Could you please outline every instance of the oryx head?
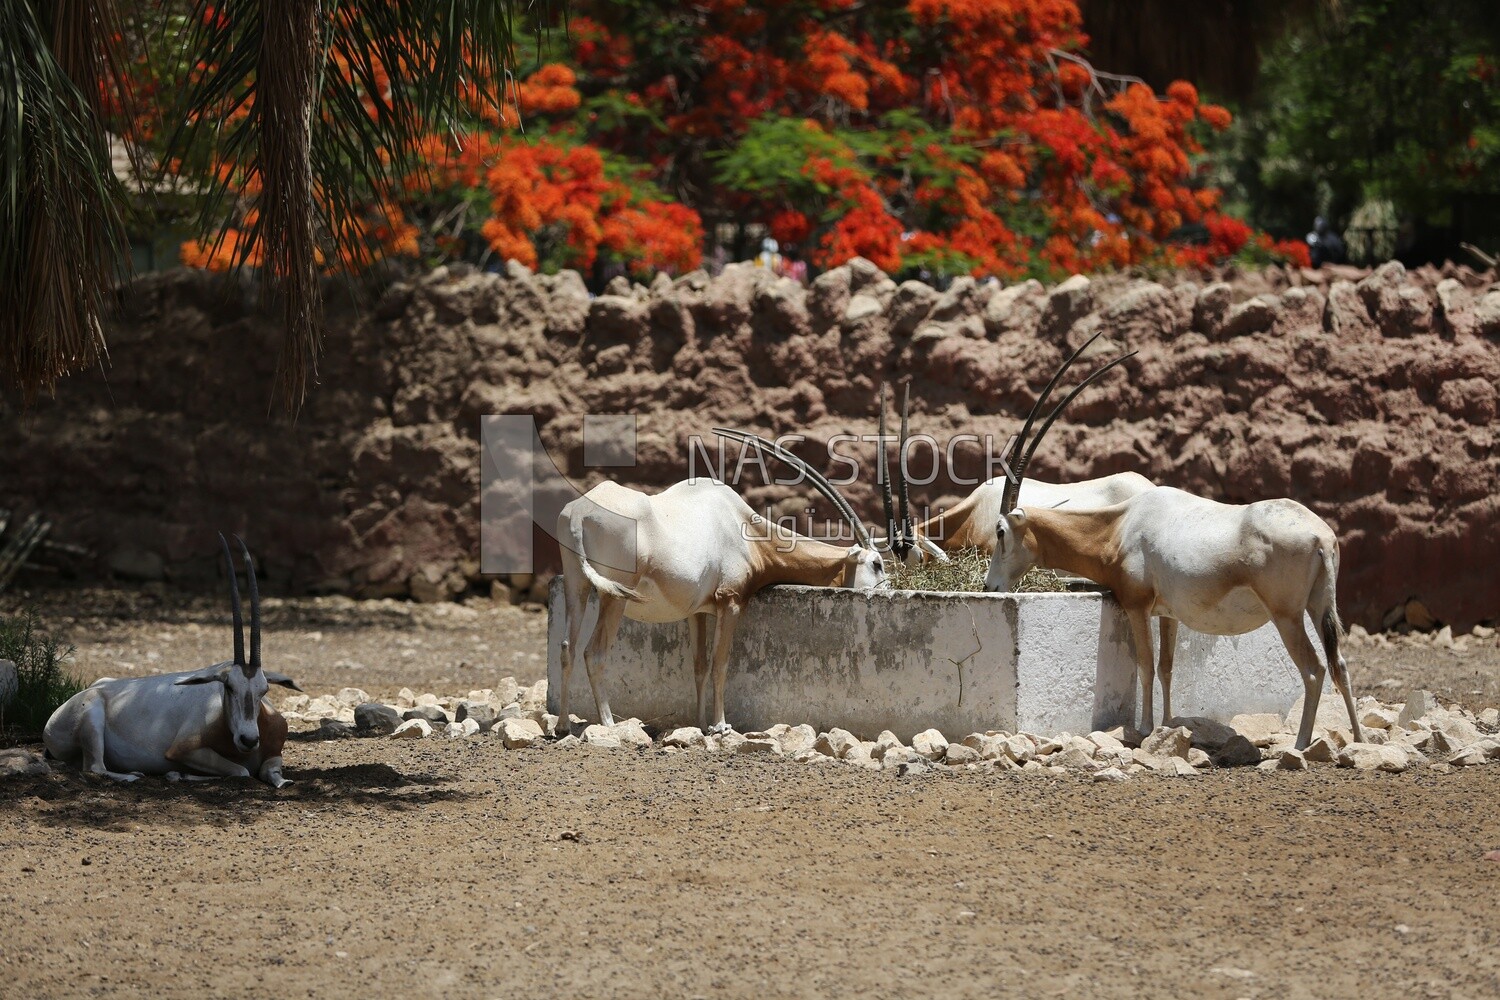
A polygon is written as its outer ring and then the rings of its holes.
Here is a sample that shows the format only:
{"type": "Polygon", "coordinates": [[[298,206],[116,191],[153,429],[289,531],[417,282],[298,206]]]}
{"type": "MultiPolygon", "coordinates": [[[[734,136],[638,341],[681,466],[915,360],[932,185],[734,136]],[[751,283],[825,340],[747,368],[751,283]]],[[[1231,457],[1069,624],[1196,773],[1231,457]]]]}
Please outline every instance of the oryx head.
{"type": "Polygon", "coordinates": [[[1002,514],[996,526],[996,545],[985,581],[985,590],[989,592],[1010,592],[1020,580],[1037,562],[1037,546],[1032,525],[1025,510],[1017,505],[1025,471],[1042,439],[1063,410],[1088,386],[1111,369],[1136,353],[1132,351],[1100,367],[1082,381],[1045,417],[1034,437],[1030,435],[1034,423],[1048,397],[1061,378],[1078,358],[1104,331],[1100,331],[1073,352],[1054,373],[1032,407],[1008,457],[1007,480],[1002,495],[1002,514]]]}
{"type": "Polygon", "coordinates": [[[750,444],[796,469],[805,476],[815,489],[833,504],[853,533],[856,543],[846,551],[842,586],[858,589],[870,589],[889,585],[884,556],[847,500],[824,476],[779,444],[739,430],[715,428],[713,433],[744,444],[750,444]]]}
{"type": "Polygon", "coordinates": [[[258,721],[261,701],[272,683],[298,690],[302,690],[288,676],[262,669],[260,651],[260,614],[257,582],[252,558],[241,539],[237,538],[243,554],[250,597],[251,633],[249,657],[245,653],[242,614],[235,566],[227,542],[220,534],[229,579],[234,635],[234,658],[232,662],[217,664],[178,680],[179,685],[217,683],[222,685],[223,716],[236,750],[247,753],[257,748],[260,737],[258,721]]]}

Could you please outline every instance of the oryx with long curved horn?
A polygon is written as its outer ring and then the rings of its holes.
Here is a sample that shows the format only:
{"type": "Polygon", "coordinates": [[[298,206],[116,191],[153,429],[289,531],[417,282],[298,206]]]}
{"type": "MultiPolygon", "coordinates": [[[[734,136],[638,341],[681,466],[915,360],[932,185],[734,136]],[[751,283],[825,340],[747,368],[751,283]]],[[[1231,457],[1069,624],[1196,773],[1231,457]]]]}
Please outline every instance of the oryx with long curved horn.
{"type": "Polygon", "coordinates": [[[196,780],[220,777],[255,777],[278,788],[290,783],[282,774],[282,749],[287,732],[286,720],[264,700],[270,683],[300,690],[289,677],[264,669],[261,662],[261,615],[253,560],[240,539],[250,595],[250,646],[247,658],[236,570],[226,541],[220,535],[230,583],[234,659],[195,671],[134,678],[102,680],[70,699],[51,716],[44,730],[44,741],[50,756],[63,761],[79,761],[86,772],[128,782],[147,774],[196,780]]]}
{"type": "Polygon", "coordinates": [[[1082,351],[1081,347],[1058,370],[1034,405],[1017,442],[1014,476],[1007,488],[1005,510],[996,523],[996,544],[985,586],[987,591],[1009,591],[1032,565],[1074,573],[1109,587],[1131,624],[1142,694],[1141,729],[1152,730],[1154,674],[1160,674],[1165,719],[1171,719],[1171,674],[1178,621],[1205,634],[1240,635],[1273,621],[1303,678],[1305,698],[1296,746],[1304,749],[1310,740],[1326,672],[1304,628],[1304,615],[1310,616],[1324,646],[1328,668],[1344,700],[1355,740],[1362,738],[1344,658],[1338,653],[1342,630],[1335,604],[1338,542],[1329,526],[1306,507],[1290,499],[1267,500],[1242,506],[1223,504],[1168,487],[1154,487],[1114,505],[1091,510],[1017,505],[1026,468],[1052,422],[1080,391],[1130,355],[1114,360],[1089,376],[1048,415],[1033,438],[1028,436],[1052,389],[1082,351]],[[1161,662],[1155,667],[1150,618],[1161,619],[1161,662]]]}
{"type": "Polygon", "coordinates": [[[845,547],[797,534],[758,515],[731,487],[712,479],[687,480],[651,496],[606,480],[563,508],[556,525],[564,566],[567,637],[562,646],[558,733],[569,731],[568,694],[574,656],[581,649],[601,724],[614,724],[604,685],[605,662],[623,617],[655,624],[688,620],[700,725],[712,732],[725,732],[724,687],[730,650],[738,620],[747,600],[762,587],[779,583],[870,588],[886,584],[883,558],[846,499],[817,471],[778,444],[741,432],[716,428],[716,433],[761,450],[798,470],[831,503],[854,534],[856,545],[845,547]],[[591,632],[585,631],[587,605],[596,599],[599,613],[591,632]],[[713,709],[711,726],[706,694],[710,662],[713,676],[713,709]],[[717,619],[709,656],[709,617],[717,619]]]}
{"type": "Polygon", "coordinates": [[[998,476],[983,483],[956,505],[915,524],[910,515],[906,468],[910,390],[908,382],[903,400],[897,462],[890,474],[883,445],[886,440],[884,386],[881,391],[880,437],[882,444],[878,454],[879,480],[885,487],[883,495],[887,529],[885,539],[876,539],[876,544],[909,566],[926,559],[948,562],[947,553],[974,547],[992,555],[995,545],[995,525],[1001,514],[1019,504],[1051,507],[1067,503],[1071,509],[1089,509],[1115,504],[1155,486],[1141,474],[1126,472],[1074,483],[1053,484],[1025,478],[1019,487],[1019,500],[1006,496],[1012,485],[1009,476],[998,476]],[[893,510],[889,481],[893,475],[898,485],[899,511],[893,510]]]}

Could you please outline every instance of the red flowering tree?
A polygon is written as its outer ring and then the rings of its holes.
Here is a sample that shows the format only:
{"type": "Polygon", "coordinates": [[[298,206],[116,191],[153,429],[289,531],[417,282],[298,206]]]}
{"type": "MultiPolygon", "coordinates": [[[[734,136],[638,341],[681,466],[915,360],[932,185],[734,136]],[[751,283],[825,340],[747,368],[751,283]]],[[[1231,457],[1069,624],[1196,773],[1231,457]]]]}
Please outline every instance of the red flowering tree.
{"type": "MultiPolygon", "coordinates": [[[[1220,193],[1201,180],[1204,138],[1229,124],[1229,115],[1180,81],[1159,95],[1139,81],[1098,72],[1084,59],[1086,37],[1075,0],[912,0],[900,5],[834,0],[708,0],[690,5],[654,0],[574,0],[566,27],[555,26],[529,61],[535,69],[504,86],[504,104],[481,101],[493,81],[476,81],[468,119],[422,143],[423,169],[345,206],[349,224],[365,236],[340,264],[360,267],[384,255],[514,259],[534,268],[587,268],[613,261],[638,274],[697,267],[709,226],[747,256],[761,231],[802,249],[817,266],[833,266],[858,254],[891,271],[914,268],[1008,278],[1123,266],[1144,262],[1202,266],[1237,256],[1297,258],[1304,248],[1275,245],[1219,211],[1220,193]]],[[[185,244],[184,261],[211,268],[257,251],[240,239],[254,219],[232,219],[219,245],[185,244]]],[[[337,71],[369,76],[370,114],[379,114],[386,70],[336,64],[337,71]]]]}

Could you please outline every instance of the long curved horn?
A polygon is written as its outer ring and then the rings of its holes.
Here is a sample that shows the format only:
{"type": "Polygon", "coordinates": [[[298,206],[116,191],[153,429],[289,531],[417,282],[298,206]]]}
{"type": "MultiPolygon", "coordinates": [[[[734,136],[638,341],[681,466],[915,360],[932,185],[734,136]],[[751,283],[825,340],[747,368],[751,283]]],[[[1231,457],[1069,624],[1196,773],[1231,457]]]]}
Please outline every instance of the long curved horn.
{"type": "Polygon", "coordinates": [[[900,541],[893,506],[892,493],[886,448],[886,409],[885,386],[883,382],[880,389],[879,402],[880,407],[877,448],[877,477],[882,489],[882,498],[886,524],[886,540],[894,552],[900,541]]]}
{"type": "Polygon", "coordinates": [[[229,581],[233,624],[234,664],[243,666],[246,662],[245,657],[242,612],[237,581],[237,572],[226,538],[220,533],[219,535],[225,558],[229,581]]]}
{"type": "MultiPolygon", "coordinates": [[[[1055,372],[1035,401],[1016,439],[1010,460],[1013,464],[1026,453],[1029,438],[1034,422],[1052,391],[1065,373],[1078,358],[1104,331],[1100,330],[1072,352],[1055,372]]],[[[1021,480],[1018,469],[1013,465],[1009,470],[1008,480],[1002,495],[1002,509],[1007,512],[1013,509],[1018,498],[1021,480]]]]}
{"type": "Polygon", "coordinates": [[[904,387],[896,474],[899,478],[899,511],[900,549],[896,551],[897,557],[903,559],[915,544],[915,531],[910,513],[910,505],[908,481],[906,470],[910,393],[910,379],[904,387]]]}
{"type": "Polygon", "coordinates": [[[247,664],[252,670],[261,666],[260,646],[261,634],[261,623],[257,581],[253,560],[243,540],[237,534],[236,539],[241,548],[247,573],[251,610],[250,656],[247,664]]]}
{"type": "Polygon", "coordinates": [[[713,428],[714,434],[745,443],[752,443],[761,449],[803,473],[820,493],[832,502],[855,533],[857,543],[863,548],[874,548],[873,543],[866,529],[847,500],[827,479],[802,460],[777,444],[746,432],[724,428],[713,428]]]}
{"type": "Polygon", "coordinates": [[[1092,373],[1070,392],[1056,408],[1050,413],[1029,445],[1021,460],[1020,467],[1016,470],[1018,479],[1024,479],[1025,470],[1037,448],[1054,422],[1065,407],[1069,405],[1077,395],[1108,371],[1138,353],[1133,351],[1115,359],[1092,373]]]}

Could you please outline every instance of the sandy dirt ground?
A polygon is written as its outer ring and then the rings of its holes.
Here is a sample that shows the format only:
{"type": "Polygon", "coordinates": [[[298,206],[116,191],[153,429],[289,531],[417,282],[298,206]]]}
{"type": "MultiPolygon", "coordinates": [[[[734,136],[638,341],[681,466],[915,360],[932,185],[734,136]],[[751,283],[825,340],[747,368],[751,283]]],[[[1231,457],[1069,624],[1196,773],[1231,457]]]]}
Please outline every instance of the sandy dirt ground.
{"type": "MultiPolygon", "coordinates": [[[[248,783],[96,783],[71,772],[0,780],[0,996],[873,997],[1492,997],[1500,995],[1500,866],[1483,855],[1500,848],[1500,767],[1371,775],[1323,766],[1302,774],[1230,770],[1188,779],[1142,776],[1124,784],[990,772],[906,776],[776,759],[547,746],[506,752],[495,739],[311,741],[305,733],[287,746],[287,790],[248,783]]],[[[318,695],[351,684],[386,699],[402,687],[448,694],[544,675],[544,615],[520,609],[321,601],[269,602],[266,659],[318,695]]],[[[220,605],[166,594],[99,592],[37,594],[48,624],[78,645],[77,671],[87,678],[184,669],[226,657],[229,641],[220,605]]],[[[1491,641],[1460,653],[1424,647],[1350,649],[1356,685],[1389,701],[1420,685],[1475,709],[1500,704],[1500,650],[1491,641]]]]}

